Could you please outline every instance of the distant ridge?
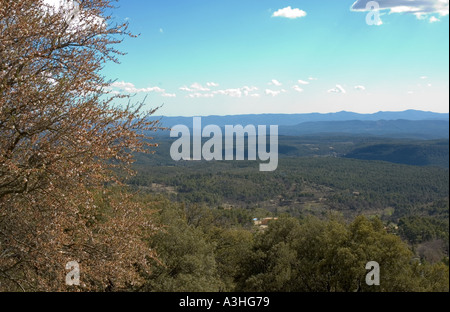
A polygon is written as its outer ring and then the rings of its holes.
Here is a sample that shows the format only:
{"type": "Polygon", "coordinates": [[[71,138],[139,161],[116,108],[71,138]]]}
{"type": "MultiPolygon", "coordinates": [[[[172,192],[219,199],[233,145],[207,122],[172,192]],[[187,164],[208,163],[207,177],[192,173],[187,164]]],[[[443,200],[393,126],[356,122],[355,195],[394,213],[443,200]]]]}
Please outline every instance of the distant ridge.
{"type": "Polygon", "coordinates": [[[348,134],[362,136],[379,136],[395,138],[428,139],[443,139],[449,137],[449,122],[445,120],[410,120],[400,119],[398,120],[386,120],[370,121],[360,120],[338,121],[327,121],[307,122],[292,126],[279,126],[279,133],[282,135],[296,136],[314,134],[348,134]]]}
{"type": "MultiPolygon", "coordinates": [[[[362,114],[344,111],[335,113],[322,114],[318,113],[302,114],[259,114],[220,116],[202,116],[202,127],[209,125],[217,125],[221,127],[228,125],[279,125],[279,135],[297,136],[321,134],[328,135],[344,135],[375,136],[397,138],[426,139],[447,139],[449,135],[449,114],[410,110],[401,112],[379,112],[372,114],[362,114]]],[[[184,125],[192,129],[193,117],[155,117],[150,120],[161,119],[161,126],[169,128],[179,125],[184,125]]],[[[168,131],[158,134],[164,136],[169,135],[168,131]]]]}
{"type": "MultiPolygon", "coordinates": [[[[234,115],[218,116],[214,115],[206,116],[201,116],[203,124],[212,124],[220,126],[229,125],[235,125],[239,124],[246,125],[250,124],[257,125],[268,125],[291,126],[298,125],[305,122],[342,121],[355,121],[353,120],[366,121],[395,120],[408,120],[412,121],[425,120],[440,120],[449,121],[449,113],[437,113],[425,111],[413,110],[405,110],[407,111],[396,112],[382,111],[371,114],[363,114],[344,111],[333,113],[282,114],[254,114],[234,115]]],[[[183,124],[188,126],[192,126],[192,117],[181,117],[156,116],[149,118],[152,120],[161,119],[162,125],[166,127],[172,127],[178,124],[183,124]]]]}

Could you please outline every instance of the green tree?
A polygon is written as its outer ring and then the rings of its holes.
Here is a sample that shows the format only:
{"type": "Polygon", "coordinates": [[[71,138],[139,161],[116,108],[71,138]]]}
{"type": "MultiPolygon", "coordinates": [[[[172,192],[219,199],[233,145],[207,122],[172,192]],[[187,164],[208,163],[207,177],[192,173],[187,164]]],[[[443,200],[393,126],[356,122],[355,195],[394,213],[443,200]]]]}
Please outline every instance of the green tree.
{"type": "Polygon", "coordinates": [[[160,210],[159,215],[156,219],[162,226],[162,231],[151,237],[149,241],[151,248],[155,250],[157,254],[158,261],[150,274],[145,274],[146,284],[140,289],[145,291],[164,292],[213,292],[219,290],[220,282],[218,278],[217,267],[214,256],[214,246],[206,240],[205,234],[198,228],[188,225],[183,205],[171,203],[167,200],[161,199],[157,206],[160,210]]]}
{"type": "Polygon", "coordinates": [[[288,217],[269,223],[268,229],[257,236],[251,254],[243,265],[237,281],[238,289],[245,291],[294,291],[317,292],[384,291],[409,291],[448,290],[448,268],[443,264],[431,266],[423,264],[419,265],[412,263],[413,254],[406,244],[397,236],[387,233],[380,219],[369,220],[362,216],[357,217],[351,224],[347,224],[334,215],[328,219],[322,220],[311,217],[301,221],[288,217]],[[366,268],[366,263],[376,261],[380,266],[380,286],[370,286],[366,284],[366,276],[369,272],[366,268]]]}
{"type": "Polygon", "coordinates": [[[253,242],[253,236],[250,231],[242,229],[224,229],[219,227],[215,227],[208,232],[209,238],[215,245],[215,256],[219,277],[222,283],[220,290],[228,292],[237,290],[236,289],[235,281],[238,276],[241,264],[250,256],[253,242]]]}

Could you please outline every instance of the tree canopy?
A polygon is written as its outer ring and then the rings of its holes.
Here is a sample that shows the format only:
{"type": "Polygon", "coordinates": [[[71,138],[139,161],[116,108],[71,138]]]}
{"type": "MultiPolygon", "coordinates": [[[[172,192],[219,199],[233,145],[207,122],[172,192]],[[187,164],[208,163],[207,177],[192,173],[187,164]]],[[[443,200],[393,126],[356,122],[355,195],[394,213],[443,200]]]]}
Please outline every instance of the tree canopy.
{"type": "Polygon", "coordinates": [[[107,12],[113,8],[111,0],[76,1],[66,0],[59,6],[44,0],[0,0],[0,289],[39,290],[64,290],[65,264],[70,261],[78,261],[85,275],[83,289],[103,290],[107,288],[117,288],[139,282],[134,268],[137,263],[147,268],[147,257],[152,256],[152,251],[141,242],[141,231],[153,227],[142,206],[129,200],[129,196],[118,196],[108,199],[104,187],[105,183],[118,182],[117,170],[121,168],[128,172],[135,151],[147,151],[143,130],[155,130],[156,122],[146,122],[146,117],[154,111],[143,112],[141,104],[122,106],[114,104],[118,96],[111,95],[108,90],[110,83],[100,73],[106,61],[118,62],[117,56],[122,54],[115,48],[128,34],[127,24],[115,25],[107,12]],[[98,193],[109,211],[101,221],[97,217],[99,206],[98,193]]]}

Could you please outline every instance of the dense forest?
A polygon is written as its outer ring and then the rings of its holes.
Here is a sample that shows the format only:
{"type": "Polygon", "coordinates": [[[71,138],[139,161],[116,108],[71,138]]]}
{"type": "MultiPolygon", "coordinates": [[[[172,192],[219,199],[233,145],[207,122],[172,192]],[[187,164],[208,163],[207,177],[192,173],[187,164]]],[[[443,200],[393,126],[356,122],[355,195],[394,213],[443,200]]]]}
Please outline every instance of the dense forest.
{"type": "Polygon", "coordinates": [[[280,152],[287,146],[275,172],[266,173],[258,171],[258,163],[253,161],[226,162],[188,161],[175,162],[163,158],[171,141],[162,141],[156,155],[137,155],[136,175],[127,181],[131,188],[149,201],[159,199],[166,203],[157,214],[163,224],[167,225],[167,232],[158,235],[152,246],[161,253],[164,265],[153,275],[145,277],[150,281],[144,288],[151,291],[181,291],[189,289],[223,291],[373,291],[363,282],[364,266],[372,258],[384,259],[382,273],[388,280],[378,291],[395,291],[448,290],[449,204],[448,141],[424,141],[396,140],[383,145],[401,151],[405,146],[420,150],[436,162],[432,165],[415,165],[399,164],[394,161],[353,159],[354,155],[366,146],[365,154],[372,151],[375,159],[379,153],[380,139],[356,137],[308,137],[284,137],[280,141],[280,152]],[[254,222],[269,217],[268,227],[254,222]],[[428,284],[432,280],[437,283],[428,284]]]}
{"type": "Polygon", "coordinates": [[[163,196],[146,194],[139,199],[157,209],[156,218],[164,229],[148,240],[149,245],[157,251],[158,260],[154,262],[154,270],[149,273],[142,273],[145,281],[136,291],[170,292],[222,291],[229,292],[285,292],[404,291],[448,291],[448,261],[436,258],[432,261],[416,256],[409,245],[398,236],[388,231],[383,221],[378,218],[356,217],[350,222],[343,219],[339,214],[331,213],[319,218],[311,216],[297,218],[284,214],[269,222],[265,229],[252,224],[252,213],[245,209],[212,209],[205,205],[188,205],[172,202],[163,196]],[[381,283],[379,287],[368,286],[365,282],[366,271],[365,266],[368,261],[377,261],[380,265],[381,283]]]}

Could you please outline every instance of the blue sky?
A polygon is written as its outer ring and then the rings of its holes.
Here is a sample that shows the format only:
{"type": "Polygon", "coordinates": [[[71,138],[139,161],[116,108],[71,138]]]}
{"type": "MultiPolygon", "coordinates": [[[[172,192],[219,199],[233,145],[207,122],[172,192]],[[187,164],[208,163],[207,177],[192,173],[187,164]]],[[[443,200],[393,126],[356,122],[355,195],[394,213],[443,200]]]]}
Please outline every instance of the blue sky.
{"type": "Polygon", "coordinates": [[[449,41],[448,0],[378,0],[380,11],[365,11],[367,0],[299,0],[295,1],[279,0],[183,0],[121,0],[113,14],[117,22],[128,21],[132,32],[141,35],[137,38],[125,40],[120,49],[128,54],[120,59],[121,65],[107,64],[103,73],[108,78],[116,80],[112,90],[117,93],[133,93],[137,101],[147,96],[148,108],[165,104],[157,114],[172,116],[216,115],[259,113],[295,113],[351,111],[366,113],[415,109],[439,112],[449,112],[449,41]],[[377,25],[367,25],[366,15],[379,12],[381,22],[377,25]]]}

